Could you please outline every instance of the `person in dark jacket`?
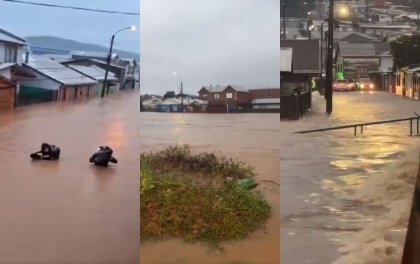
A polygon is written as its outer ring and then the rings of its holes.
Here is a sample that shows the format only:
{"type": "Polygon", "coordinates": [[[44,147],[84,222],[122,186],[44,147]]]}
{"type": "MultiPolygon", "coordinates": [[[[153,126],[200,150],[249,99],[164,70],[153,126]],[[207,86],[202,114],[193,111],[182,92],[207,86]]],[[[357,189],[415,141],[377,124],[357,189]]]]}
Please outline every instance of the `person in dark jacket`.
{"type": "Polygon", "coordinates": [[[104,146],[100,146],[97,152],[93,154],[89,160],[89,162],[93,163],[97,166],[106,167],[108,166],[109,162],[115,163],[119,162],[111,155],[113,154],[113,150],[107,146],[103,147],[104,146]]]}
{"type": "Polygon", "coordinates": [[[61,152],[60,148],[54,145],[46,144],[48,143],[43,143],[41,146],[41,150],[37,152],[32,153],[30,156],[32,159],[37,160],[58,160],[61,152]]]}

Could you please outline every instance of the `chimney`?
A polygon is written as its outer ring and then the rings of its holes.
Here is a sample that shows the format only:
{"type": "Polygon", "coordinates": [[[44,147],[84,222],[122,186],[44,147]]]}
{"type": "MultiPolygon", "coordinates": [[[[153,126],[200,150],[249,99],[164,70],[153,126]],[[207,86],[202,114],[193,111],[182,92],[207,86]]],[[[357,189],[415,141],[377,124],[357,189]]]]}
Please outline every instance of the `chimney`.
{"type": "Polygon", "coordinates": [[[25,57],[25,63],[28,63],[29,57],[29,51],[27,51],[25,57]]]}

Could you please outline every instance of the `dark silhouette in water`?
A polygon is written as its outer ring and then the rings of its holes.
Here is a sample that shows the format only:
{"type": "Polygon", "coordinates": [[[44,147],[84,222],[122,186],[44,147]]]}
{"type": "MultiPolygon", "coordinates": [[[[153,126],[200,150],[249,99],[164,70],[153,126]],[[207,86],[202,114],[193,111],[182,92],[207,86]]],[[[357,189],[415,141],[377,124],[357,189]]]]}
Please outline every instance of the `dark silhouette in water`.
{"type": "Polygon", "coordinates": [[[111,155],[113,154],[113,150],[107,146],[103,147],[104,146],[100,146],[97,152],[93,154],[89,160],[89,162],[94,163],[96,166],[107,167],[109,162],[115,163],[119,162],[111,155]]]}
{"type": "Polygon", "coordinates": [[[43,143],[41,146],[41,150],[37,152],[31,154],[30,157],[35,160],[58,160],[61,152],[60,148],[54,145],[46,144],[48,143],[43,143]]]}

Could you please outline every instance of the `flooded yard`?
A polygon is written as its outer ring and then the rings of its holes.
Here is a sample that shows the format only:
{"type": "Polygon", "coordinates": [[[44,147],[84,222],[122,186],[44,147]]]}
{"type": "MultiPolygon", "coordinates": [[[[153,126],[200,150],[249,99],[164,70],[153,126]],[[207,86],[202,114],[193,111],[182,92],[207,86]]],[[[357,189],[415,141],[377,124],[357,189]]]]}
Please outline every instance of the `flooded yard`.
{"type": "Polygon", "coordinates": [[[251,234],[249,238],[241,241],[227,242],[221,244],[225,252],[214,252],[205,244],[189,244],[177,239],[172,240],[140,244],[140,257],[141,263],[149,264],[172,263],[256,263],[279,263],[280,234],[279,185],[280,178],[279,151],[279,114],[182,114],[150,113],[140,113],[140,140],[141,152],[161,150],[170,145],[181,144],[189,144],[194,152],[217,152],[229,157],[236,158],[253,166],[257,172],[256,181],[261,181],[259,188],[272,207],[272,215],[265,227],[251,234]]]}
{"type": "Polygon", "coordinates": [[[51,103],[19,108],[13,111],[0,113],[0,210],[2,214],[0,221],[0,263],[138,263],[139,257],[139,198],[139,154],[138,92],[131,92],[83,102],[67,103],[51,103]],[[109,168],[98,168],[88,162],[89,158],[101,144],[111,146],[119,163],[109,168]],[[29,154],[38,150],[43,142],[54,144],[61,148],[60,161],[31,161],[29,154]]]}

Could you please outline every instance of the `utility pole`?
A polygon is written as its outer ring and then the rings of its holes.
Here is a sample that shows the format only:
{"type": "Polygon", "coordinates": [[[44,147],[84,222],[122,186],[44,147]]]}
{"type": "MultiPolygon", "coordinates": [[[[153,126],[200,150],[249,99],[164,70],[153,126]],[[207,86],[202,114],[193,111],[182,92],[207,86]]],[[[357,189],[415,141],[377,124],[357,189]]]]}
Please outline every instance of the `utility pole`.
{"type": "MultiPolygon", "coordinates": [[[[113,45],[114,41],[115,35],[112,35],[110,47],[108,56],[107,57],[107,61],[105,75],[103,83],[102,91],[101,96],[103,98],[105,94],[105,90],[107,82],[109,68],[111,60],[112,54],[113,45]]],[[[107,90],[109,93],[109,86],[107,90]]]]}
{"type": "Polygon", "coordinates": [[[333,71],[333,39],[334,17],[334,0],[330,0],[329,12],[328,25],[328,40],[327,56],[326,83],[326,89],[325,93],[326,101],[326,110],[327,114],[331,114],[333,105],[332,99],[333,93],[332,75],[333,71]]]}
{"type": "Polygon", "coordinates": [[[323,50],[324,42],[323,44],[324,34],[323,28],[324,26],[324,22],[321,23],[320,36],[320,47],[321,45],[320,50],[320,74],[319,72],[320,78],[322,78],[323,66],[323,50]]]}
{"type": "Polygon", "coordinates": [[[180,89],[181,87],[181,102],[182,112],[184,112],[184,108],[183,97],[184,96],[183,91],[183,82],[181,81],[180,87],[181,85],[180,89]]]}

